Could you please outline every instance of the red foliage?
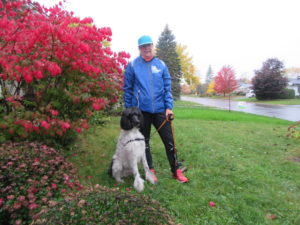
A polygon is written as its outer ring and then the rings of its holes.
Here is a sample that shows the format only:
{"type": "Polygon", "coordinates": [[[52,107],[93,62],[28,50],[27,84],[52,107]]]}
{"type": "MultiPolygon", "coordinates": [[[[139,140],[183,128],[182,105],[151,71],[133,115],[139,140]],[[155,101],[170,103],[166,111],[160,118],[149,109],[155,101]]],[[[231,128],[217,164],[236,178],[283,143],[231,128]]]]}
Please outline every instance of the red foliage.
{"type": "Polygon", "coordinates": [[[37,143],[21,142],[23,143],[7,143],[0,146],[0,166],[1,170],[0,179],[0,224],[18,224],[17,221],[21,221],[21,224],[31,224],[32,219],[38,217],[42,208],[56,204],[57,200],[68,196],[84,188],[80,183],[76,174],[76,170],[73,165],[66,160],[58,151],[45,145],[37,143]]]}
{"type": "Polygon", "coordinates": [[[228,66],[224,66],[218,73],[218,74],[215,79],[215,86],[214,88],[217,93],[227,94],[232,92],[233,91],[237,88],[237,81],[235,77],[235,74],[232,68],[228,66]]]}
{"type": "Polygon", "coordinates": [[[74,69],[92,76],[99,76],[100,73],[112,74],[116,72],[121,73],[122,70],[119,64],[126,65],[126,60],[129,56],[125,53],[114,54],[109,47],[103,46],[103,41],[111,41],[111,32],[110,28],[98,28],[93,25],[89,25],[94,21],[90,18],[80,19],[71,15],[73,14],[59,8],[59,6],[55,6],[49,9],[43,7],[36,3],[33,6],[29,1],[7,2],[5,8],[1,13],[0,27],[1,45],[0,62],[4,72],[6,79],[17,80],[21,81],[22,77],[27,83],[31,83],[34,79],[38,80],[44,78],[48,75],[55,77],[61,75],[63,70],[70,66],[74,69]],[[12,18],[12,13],[17,15],[12,18]]]}
{"type": "Polygon", "coordinates": [[[50,8],[42,7],[37,3],[33,3],[29,0],[21,0],[19,1],[7,1],[4,5],[1,1],[0,20],[0,85],[4,99],[0,102],[5,110],[1,112],[6,116],[6,122],[2,124],[1,128],[5,127],[7,133],[16,130],[19,136],[34,132],[38,134],[63,136],[70,129],[79,132],[78,127],[84,123],[87,128],[86,120],[91,116],[93,111],[102,110],[109,105],[116,103],[121,95],[123,79],[121,75],[130,55],[124,52],[116,53],[112,52],[108,44],[111,40],[112,33],[109,27],[98,28],[92,24],[93,20],[89,18],[80,19],[73,16],[73,12],[67,12],[57,5],[50,8]],[[5,91],[8,83],[15,85],[14,92],[5,91]]]}

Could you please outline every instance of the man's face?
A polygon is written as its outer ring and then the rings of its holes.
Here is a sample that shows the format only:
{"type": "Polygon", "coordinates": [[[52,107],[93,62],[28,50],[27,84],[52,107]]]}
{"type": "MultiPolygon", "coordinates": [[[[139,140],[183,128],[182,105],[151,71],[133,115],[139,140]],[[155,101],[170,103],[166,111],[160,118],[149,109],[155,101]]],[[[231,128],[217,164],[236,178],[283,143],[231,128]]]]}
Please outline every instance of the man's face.
{"type": "Polygon", "coordinates": [[[139,47],[140,51],[141,54],[144,59],[151,59],[153,56],[153,44],[146,44],[144,45],[143,45],[139,47]]]}

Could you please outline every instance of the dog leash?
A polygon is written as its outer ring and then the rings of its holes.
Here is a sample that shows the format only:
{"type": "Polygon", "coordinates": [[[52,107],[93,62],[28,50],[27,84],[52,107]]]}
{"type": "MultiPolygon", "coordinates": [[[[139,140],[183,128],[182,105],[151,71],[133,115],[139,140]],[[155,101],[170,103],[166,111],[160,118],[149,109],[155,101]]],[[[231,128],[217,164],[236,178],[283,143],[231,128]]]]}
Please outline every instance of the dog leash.
{"type": "MultiPolygon", "coordinates": [[[[150,138],[157,132],[168,122],[170,122],[171,129],[172,133],[173,140],[174,150],[175,158],[177,158],[176,153],[177,155],[177,152],[175,142],[174,128],[172,122],[173,119],[174,121],[174,114],[169,114],[159,127],[159,128],[154,131],[151,135],[150,138]]],[[[177,159],[176,162],[177,164],[177,159]]]]}
{"type": "MultiPolygon", "coordinates": [[[[175,136],[174,127],[172,123],[172,120],[174,120],[174,114],[169,114],[168,116],[162,123],[159,127],[159,128],[154,131],[150,136],[150,138],[157,132],[168,122],[170,122],[171,129],[172,133],[174,149],[174,152],[176,160],[176,164],[182,165],[181,163],[177,161],[177,153],[175,136]]],[[[183,172],[187,171],[187,167],[184,166],[180,168],[182,171],[183,172]]]]}
{"type": "MultiPolygon", "coordinates": [[[[169,114],[168,116],[162,123],[159,127],[159,128],[156,129],[150,136],[150,138],[157,132],[168,122],[170,122],[171,124],[171,122],[174,118],[174,114],[169,114]]],[[[173,133],[174,134],[172,130],[172,134],[174,137],[173,133]]],[[[173,131],[173,127],[172,125],[172,129],[173,131]]]]}

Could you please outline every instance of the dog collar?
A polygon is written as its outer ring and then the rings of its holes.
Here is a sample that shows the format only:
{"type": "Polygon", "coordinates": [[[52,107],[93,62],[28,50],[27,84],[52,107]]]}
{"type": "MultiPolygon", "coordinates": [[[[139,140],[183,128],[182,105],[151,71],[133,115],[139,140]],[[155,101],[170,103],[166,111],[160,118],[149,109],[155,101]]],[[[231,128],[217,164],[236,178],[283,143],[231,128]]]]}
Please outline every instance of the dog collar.
{"type": "Polygon", "coordinates": [[[126,142],[125,145],[129,144],[130,142],[139,141],[143,141],[146,139],[142,138],[135,138],[137,139],[132,139],[126,142]]]}

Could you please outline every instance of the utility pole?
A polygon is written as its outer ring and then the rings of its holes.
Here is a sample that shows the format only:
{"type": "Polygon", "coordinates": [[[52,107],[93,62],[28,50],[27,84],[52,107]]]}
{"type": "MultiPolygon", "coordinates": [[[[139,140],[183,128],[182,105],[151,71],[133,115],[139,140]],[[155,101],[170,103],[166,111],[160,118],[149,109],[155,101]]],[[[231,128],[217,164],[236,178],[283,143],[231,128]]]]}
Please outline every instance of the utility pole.
{"type": "Polygon", "coordinates": [[[228,77],[228,81],[229,95],[229,113],[231,110],[231,98],[230,100],[231,95],[230,84],[230,77],[228,77]]]}

